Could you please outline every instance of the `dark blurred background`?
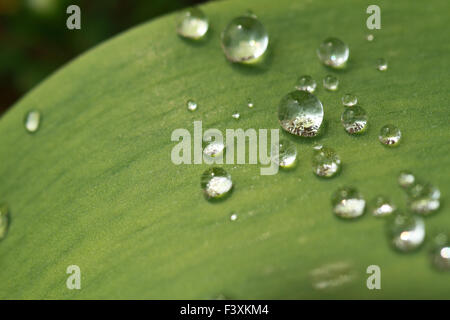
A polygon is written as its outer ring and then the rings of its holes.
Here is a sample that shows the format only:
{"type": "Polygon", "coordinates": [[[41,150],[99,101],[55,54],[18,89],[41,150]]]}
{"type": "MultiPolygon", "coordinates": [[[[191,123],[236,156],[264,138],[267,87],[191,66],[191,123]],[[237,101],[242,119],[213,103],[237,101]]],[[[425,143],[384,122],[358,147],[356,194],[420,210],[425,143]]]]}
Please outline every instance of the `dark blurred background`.
{"type": "Polygon", "coordinates": [[[0,0],[0,115],[9,108],[24,94],[55,70],[76,56],[102,41],[135,25],[169,12],[200,3],[206,0],[0,0]],[[81,30],[67,30],[66,21],[69,15],[65,11],[70,4],[77,4],[81,10],[81,30]]]}

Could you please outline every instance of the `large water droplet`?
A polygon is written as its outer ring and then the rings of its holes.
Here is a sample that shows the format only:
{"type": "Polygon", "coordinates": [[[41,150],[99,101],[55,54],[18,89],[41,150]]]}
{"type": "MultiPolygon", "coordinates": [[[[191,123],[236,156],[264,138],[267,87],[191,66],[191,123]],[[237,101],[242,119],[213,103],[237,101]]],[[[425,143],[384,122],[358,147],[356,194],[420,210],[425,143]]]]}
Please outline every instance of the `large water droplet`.
{"type": "Polygon", "coordinates": [[[268,34],[263,24],[254,16],[247,15],[233,19],[227,26],[223,32],[221,38],[221,42],[223,50],[228,60],[235,62],[251,63],[257,61],[266,51],[269,41],[268,34]]]}
{"type": "Polygon", "coordinates": [[[25,117],[24,122],[25,127],[28,132],[33,133],[39,130],[41,119],[41,115],[39,111],[33,110],[27,113],[25,117]]]}
{"type": "Polygon", "coordinates": [[[282,168],[292,168],[295,164],[296,159],[297,155],[297,149],[295,144],[290,141],[286,139],[280,139],[279,148],[279,166],[282,168]]]}
{"type": "Polygon", "coordinates": [[[230,176],[223,168],[214,167],[209,169],[204,172],[201,178],[201,186],[204,192],[205,196],[209,199],[217,199],[225,197],[231,191],[233,184],[230,176]]]}
{"type": "Polygon", "coordinates": [[[306,91],[312,93],[315,91],[317,84],[316,82],[311,76],[307,75],[302,75],[304,76],[300,76],[297,81],[295,87],[297,90],[306,91]]]}
{"type": "Polygon", "coordinates": [[[9,222],[9,210],[7,205],[5,204],[0,204],[0,240],[4,239],[6,236],[8,230],[9,222]]]}
{"type": "Polygon", "coordinates": [[[195,111],[197,108],[197,104],[196,102],[192,100],[188,100],[187,103],[187,107],[189,111],[195,111]]]}
{"type": "Polygon", "coordinates": [[[362,215],[364,212],[366,202],[358,190],[352,187],[342,187],[335,192],[332,199],[333,212],[338,216],[342,218],[356,218],[362,215]]]}
{"type": "Polygon", "coordinates": [[[364,109],[358,106],[354,106],[351,108],[346,108],[342,114],[341,121],[346,131],[351,134],[356,134],[364,132],[367,126],[368,117],[364,109]]]}
{"type": "Polygon", "coordinates": [[[339,171],[341,162],[340,158],[336,152],[331,148],[325,147],[321,147],[323,148],[315,149],[313,153],[312,166],[313,171],[317,176],[329,178],[332,177],[339,171]]]}
{"type": "Polygon", "coordinates": [[[448,234],[444,233],[441,233],[433,238],[433,246],[431,252],[431,257],[433,265],[439,270],[444,271],[450,271],[450,238],[448,234]]]}
{"type": "Polygon", "coordinates": [[[399,128],[393,125],[389,124],[384,126],[380,129],[379,138],[379,140],[382,144],[390,146],[394,146],[397,145],[401,138],[401,132],[399,128]]]}
{"type": "Polygon", "coordinates": [[[379,71],[384,71],[388,69],[388,65],[387,61],[383,58],[378,58],[376,62],[376,66],[379,71]]]}
{"type": "Polygon", "coordinates": [[[305,91],[293,91],[283,97],[279,104],[278,113],[278,117],[281,127],[288,132],[295,135],[309,137],[316,136],[323,121],[323,107],[321,101],[314,95],[305,91]]]}
{"type": "Polygon", "coordinates": [[[199,39],[203,37],[207,33],[209,25],[208,20],[206,16],[203,11],[198,8],[188,8],[180,14],[177,26],[177,32],[180,36],[191,39],[199,39]]]}
{"type": "Polygon", "coordinates": [[[353,106],[357,104],[358,100],[356,96],[350,93],[346,93],[342,98],[342,101],[343,105],[349,107],[353,106]]]}
{"type": "Polygon", "coordinates": [[[388,222],[388,234],[390,238],[391,244],[397,249],[401,251],[406,252],[411,251],[419,247],[423,242],[425,238],[425,224],[421,218],[413,215],[400,212],[396,212],[388,222]]]}
{"type": "Polygon", "coordinates": [[[391,215],[395,210],[396,208],[394,204],[387,198],[383,196],[378,196],[374,199],[373,204],[373,209],[372,211],[373,215],[379,217],[391,215]]]}
{"type": "Polygon", "coordinates": [[[338,78],[332,75],[326,75],[323,80],[323,85],[325,89],[331,91],[335,91],[338,89],[339,83],[339,82],[338,78]]]}
{"type": "Polygon", "coordinates": [[[432,185],[427,183],[415,182],[407,189],[408,199],[408,206],[410,210],[416,213],[424,215],[428,215],[434,212],[439,208],[440,204],[440,190],[432,185]]]}
{"type": "Polygon", "coordinates": [[[322,63],[333,68],[341,68],[345,67],[347,61],[349,56],[349,49],[347,45],[339,39],[335,38],[329,38],[324,40],[317,50],[317,54],[322,63]]]}
{"type": "Polygon", "coordinates": [[[415,180],[415,176],[409,171],[402,171],[399,176],[398,178],[398,182],[400,186],[404,188],[408,188],[412,186],[414,184],[415,180]]]}

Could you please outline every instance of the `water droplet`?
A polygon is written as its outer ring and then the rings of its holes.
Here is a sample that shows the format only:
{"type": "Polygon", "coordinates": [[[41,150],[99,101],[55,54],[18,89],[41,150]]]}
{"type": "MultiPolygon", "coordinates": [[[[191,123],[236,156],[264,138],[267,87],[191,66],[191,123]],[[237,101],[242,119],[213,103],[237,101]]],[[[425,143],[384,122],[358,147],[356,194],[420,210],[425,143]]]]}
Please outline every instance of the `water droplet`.
{"type": "Polygon", "coordinates": [[[305,91],[312,93],[315,91],[317,84],[316,82],[311,76],[307,75],[303,75],[298,78],[295,88],[298,90],[305,91]]]}
{"type": "Polygon", "coordinates": [[[257,16],[252,10],[248,9],[245,11],[245,16],[249,16],[255,18],[257,18],[257,16]]]}
{"type": "Polygon", "coordinates": [[[258,61],[266,51],[269,41],[268,34],[263,24],[255,17],[250,15],[243,16],[233,19],[227,26],[223,32],[221,38],[221,44],[224,52],[228,60],[235,62],[252,63],[258,61]]]}
{"type": "Polygon", "coordinates": [[[293,91],[282,98],[279,105],[278,112],[278,116],[281,127],[286,131],[292,134],[300,136],[309,137],[316,136],[323,121],[323,107],[321,102],[317,97],[310,93],[305,91],[293,91]]]}
{"type": "Polygon", "coordinates": [[[413,215],[399,212],[393,214],[392,218],[388,222],[388,234],[390,238],[391,244],[397,249],[401,251],[406,252],[411,251],[419,247],[423,242],[425,238],[425,224],[421,218],[413,215]]]}
{"type": "Polygon", "coordinates": [[[369,34],[366,36],[366,40],[370,42],[374,40],[374,35],[370,34],[369,34]]]}
{"type": "Polygon", "coordinates": [[[330,91],[335,91],[337,90],[339,85],[339,81],[338,78],[332,75],[326,75],[323,80],[323,84],[324,88],[330,91]]]}
{"type": "Polygon", "coordinates": [[[400,186],[404,188],[408,188],[413,185],[413,184],[415,181],[415,177],[411,172],[407,171],[402,171],[399,176],[398,178],[398,182],[400,186]]]}
{"type": "Polygon", "coordinates": [[[250,99],[248,99],[247,104],[247,105],[249,108],[253,108],[254,106],[254,104],[252,100],[250,99]]]}
{"type": "Polygon", "coordinates": [[[326,290],[342,286],[350,282],[356,278],[356,276],[353,267],[349,263],[343,262],[337,262],[332,264],[331,264],[320,267],[311,271],[310,275],[313,288],[319,290],[326,290]]]}
{"type": "Polygon", "coordinates": [[[434,267],[441,271],[450,271],[450,238],[448,234],[444,233],[440,233],[433,238],[433,244],[431,252],[431,257],[434,267]]]}
{"type": "Polygon", "coordinates": [[[233,118],[237,120],[240,118],[240,114],[238,112],[234,112],[232,115],[233,118]]]}
{"type": "Polygon", "coordinates": [[[317,54],[321,62],[326,65],[330,67],[338,69],[339,68],[344,68],[348,59],[349,55],[349,49],[347,45],[339,39],[335,38],[329,38],[324,40],[317,50],[317,54]]]}
{"type": "Polygon", "coordinates": [[[384,71],[388,69],[388,65],[387,61],[383,58],[378,58],[376,62],[376,66],[379,71],[384,71]]]}
{"type": "Polygon", "coordinates": [[[373,212],[372,210],[373,215],[378,217],[387,216],[391,214],[395,211],[396,208],[394,204],[387,198],[383,196],[378,196],[374,199],[373,204],[373,212]]]}
{"type": "Polygon", "coordinates": [[[353,106],[357,104],[358,100],[356,96],[350,93],[346,93],[342,98],[342,101],[343,105],[349,107],[353,106]]]}
{"type": "Polygon", "coordinates": [[[295,164],[296,159],[297,155],[297,149],[295,144],[290,141],[286,139],[280,139],[279,148],[279,166],[282,168],[292,168],[295,164]]]}
{"type": "Polygon", "coordinates": [[[207,18],[203,11],[198,8],[188,8],[180,14],[177,26],[177,32],[180,36],[191,39],[199,39],[203,37],[208,31],[209,23],[207,18]]]}
{"type": "Polygon", "coordinates": [[[401,132],[399,128],[393,125],[389,124],[384,126],[380,129],[379,138],[379,140],[382,144],[390,146],[394,146],[397,145],[401,138],[401,132]]]}
{"type": "Polygon", "coordinates": [[[0,240],[4,239],[6,236],[8,230],[9,222],[9,210],[7,205],[5,204],[0,204],[0,240]]]}
{"type": "Polygon", "coordinates": [[[440,190],[430,184],[415,181],[407,190],[408,198],[408,206],[410,210],[416,213],[424,215],[428,215],[436,211],[440,206],[440,190]]]}
{"type": "Polygon", "coordinates": [[[195,111],[197,108],[197,104],[196,102],[192,100],[188,100],[187,103],[187,107],[189,111],[195,111]]]}
{"type": "Polygon", "coordinates": [[[230,220],[232,221],[236,221],[238,217],[236,213],[234,213],[230,216],[230,220]]]}
{"type": "Polygon", "coordinates": [[[39,111],[33,110],[27,113],[24,120],[24,124],[26,129],[29,133],[34,133],[39,130],[41,119],[41,115],[39,111]]]}
{"type": "Polygon", "coordinates": [[[338,216],[342,218],[355,218],[360,216],[364,213],[365,205],[365,201],[361,194],[355,188],[351,187],[342,187],[335,192],[332,198],[332,204],[334,213],[338,216]]]}
{"type": "Polygon", "coordinates": [[[331,148],[326,147],[322,147],[319,149],[315,149],[313,153],[312,167],[313,171],[317,176],[329,178],[332,177],[339,171],[341,162],[340,158],[336,152],[331,148]]]}
{"type": "Polygon", "coordinates": [[[314,141],[313,148],[315,150],[319,150],[324,147],[323,146],[321,143],[315,142],[314,141]]]}
{"type": "Polygon", "coordinates": [[[209,199],[216,199],[225,197],[231,190],[233,186],[232,182],[231,177],[225,170],[221,168],[214,167],[209,169],[204,172],[201,178],[201,186],[204,192],[205,196],[209,199]]]}
{"type": "Polygon", "coordinates": [[[225,145],[220,141],[212,141],[208,142],[204,141],[204,146],[203,153],[208,156],[213,158],[218,156],[222,154],[225,148],[225,145]]]}
{"type": "Polygon", "coordinates": [[[364,109],[358,106],[354,106],[351,108],[346,108],[342,114],[341,121],[343,125],[345,130],[350,134],[358,134],[364,132],[367,126],[368,117],[364,109]]]}

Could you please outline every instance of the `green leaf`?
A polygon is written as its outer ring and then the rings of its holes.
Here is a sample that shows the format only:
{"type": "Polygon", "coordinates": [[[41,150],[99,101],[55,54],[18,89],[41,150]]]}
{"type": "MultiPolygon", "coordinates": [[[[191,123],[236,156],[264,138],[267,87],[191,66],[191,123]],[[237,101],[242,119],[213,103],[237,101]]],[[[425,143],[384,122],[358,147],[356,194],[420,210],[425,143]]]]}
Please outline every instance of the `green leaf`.
{"type": "Polygon", "coordinates": [[[93,49],[60,70],[23,98],[0,122],[0,200],[10,203],[11,223],[7,237],[0,244],[0,299],[107,298],[213,298],[221,294],[233,298],[449,298],[450,286],[449,275],[433,271],[426,248],[411,254],[399,254],[389,247],[383,219],[376,219],[369,214],[353,222],[338,220],[331,212],[330,195],[341,185],[356,186],[369,201],[378,194],[388,195],[401,207],[405,207],[405,198],[396,181],[399,170],[408,169],[441,188],[444,200],[440,211],[426,219],[427,230],[450,226],[446,197],[450,192],[448,97],[449,46],[447,29],[449,1],[435,1],[431,4],[404,0],[380,1],[382,30],[370,31],[366,29],[366,1],[326,1],[255,0],[216,2],[203,6],[212,26],[205,41],[194,43],[182,40],[175,33],[175,15],[170,15],[137,27],[93,49]],[[282,96],[293,90],[296,77],[307,73],[319,81],[317,93],[325,107],[325,132],[317,139],[288,137],[297,143],[300,162],[295,170],[272,176],[259,176],[259,165],[223,165],[233,177],[235,189],[231,197],[218,203],[207,202],[200,191],[200,177],[207,165],[174,165],[171,161],[171,132],[178,127],[192,131],[194,120],[203,120],[203,128],[278,128],[277,107],[282,96]],[[253,67],[229,64],[224,57],[219,43],[220,33],[230,19],[248,10],[256,13],[270,33],[269,51],[263,64],[253,67]],[[345,92],[355,93],[368,113],[370,126],[366,134],[355,137],[347,135],[340,122],[340,115],[344,109],[340,100],[345,92]],[[319,43],[330,35],[340,38],[350,45],[350,61],[346,70],[338,72],[328,70],[319,63],[315,51],[319,43]],[[311,171],[312,141],[332,147],[340,154],[343,164],[342,174],[331,180],[318,179],[311,171]],[[354,279],[330,289],[316,290],[311,283],[314,270],[338,265],[351,268],[354,279]],[[386,148],[378,142],[378,130],[387,123],[394,123],[402,130],[403,140],[398,148],[386,148]],[[33,135],[27,134],[22,125],[24,114],[31,109],[40,109],[43,114],[42,128],[33,135]],[[381,266],[381,290],[368,290],[366,268],[373,264],[381,266]],[[66,269],[70,264],[81,267],[81,290],[68,290],[66,269]],[[328,73],[337,75],[341,83],[339,92],[325,92],[320,81],[328,73]],[[388,59],[389,69],[385,72],[376,71],[375,60],[381,57],[388,59]],[[187,99],[198,101],[198,110],[190,114],[186,108],[187,99]],[[242,114],[238,122],[230,116],[236,109],[242,114]],[[252,110],[246,107],[248,97],[256,104],[252,110]],[[376,36],[372,43],[364,39],[369,32],[376,36]],[[236,221],[230,222],[231,212],[239,214],[236,221]]]}

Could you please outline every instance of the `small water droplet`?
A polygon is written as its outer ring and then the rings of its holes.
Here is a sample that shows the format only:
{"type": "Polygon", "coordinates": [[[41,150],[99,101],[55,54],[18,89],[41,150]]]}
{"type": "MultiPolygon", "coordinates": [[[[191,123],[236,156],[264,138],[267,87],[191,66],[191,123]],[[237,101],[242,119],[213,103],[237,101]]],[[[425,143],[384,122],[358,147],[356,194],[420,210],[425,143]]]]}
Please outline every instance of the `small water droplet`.
{"type": "Polygon", "coordinates": [[[415,181],[412,185],[408,187],[407,191],[408,199],[408,206],[410,210],[416,213],[423,215],[428,215],[434,212],[439,209],[440,205],[440,190],[436,187],[430,184],[415,181]]]}
{"type": "Polygon", "coordinates": [[[321,143],[315,142],[314,141],[313,148],[315,150],[319,150],[324,147],[323,146],[321,143]]]}
{"type": "Polygon", "coordinates": [[[433,266],[437,269],[441,271],[450,271],[450,236],[445,233],[440,233],[433,238],[433,243],[431,251],[431,258],[433,266]]]}
{"type": "Polygon", "coordinates": [[[9,224],[9,210],[7,205],[5,204],[0,204],[0,240],[4,239],[6,236],[8,230],[9,224]]]}
{"type": "Polygon", "coordinates": [[[332,75],[328,75],[324,77],[323,81],[323,85],[325,89],[331,91],[335,91],[337,90],[339,85],[339,81],[338,78],[332,75]]]}
{"type": "Polygon", "coordinates": [[[364,109],[358,106],[354,106],[351,108],[346,108],[342,114],[341,121],[343,125],[345,130],[350,134],[358,134],[364,132],[367,126],[368,118],[366,113],[364,109]]]}
{"type": "Polygon", "coordinates": [[[396,208],[394,204],[387,198],[383,196],[378,196],[374,199],[373,204],[373,209],[372,211],[373,215],[379,217],[391,215],[395,210],[396,208]]]}
{"type": "Polygon", "coordinates": [[[268,34],[264,26],[255,16],[250,15],[246,15],[234,19],[230,22],[222,33],[221,38],[221,42],[222,48],[228,60],[232,62],[252,63],[258,61],[266,51],[269,41],[268,34]]]}
{"type": "Polygon", "coordinates": [[[295,135],[307,137],[312,137],[317,135],[323,120],[323,107],[321,102],[317,97],[310,93],[305,91],[298,91],[296,90],[284,96],[280,102],[278,110],[278,117],[281,127],[288,132],[295,135]]]}
{"type": "Polygon", "coordinates": [[[322,147],[319,149],[315,149],[313,153],[312,166],[313,171],[317,176],[329,178],[334,176],[339,171],[341,164],[340,158],[336,152],[331,148],[326,147],[322,147]]]}
{"type": "Polygon", "coordinates": [[[388,69],[388,65],[387,61],[383,58],[378,58],[376,62],[376,66],[379,71],[384,71],[388,69]]]}
{"type": "Polygon", "coordinates": [[[240,118],[240,114],[238,112],[234,112],[232,115],[233,118],[237,120],[240,118]]]}
{"type": "Polygon", "coordinates": [[[374,40],[374,35],[373,34],[369,34],[366,36],[366,40],[370,42],[374,40]]]}
{"type": "Polygon", "coordinates": [[[279,166],[282,168],[292,168],[295,164],[296,159],[297,155],[297,150],[296,145],[292,142],[286,139],[280,139],[279,148],[279,166]]]}
{"type": "Polygon", "coordinates": [[[245,16],[249,16],[255,18],[257,18],[257,16],[251,9],[247,9],[245,12],[245,16]]]}
{"type": "Polygon", "coordinates": [[[398,178],[398,182],[400,186],[404,188],[408,188],[412,186],[414,184],[415,180],[415,176],[409,171],[402,171],[399,176],[398,178]]]}
{"type": "Polygon", "coordinates": [[[342,98],[342,101],[343,105],[349,107],[353,106],[357,104],[358,100],[356,96],[350,93],[346,93],[342,98]]]}
{"type": "Polygon", "coordinates": [[[232,182],[231,177],[223,168],[214,167],[207,170],[202,174],[201,181],[201,186],[204,192],[205,196],[209,199],[216,199],[225,197],[231,190],[233,186],[232,182]]]}
{"type": "Polygon", "coordinates": [[[316,82],[311,76],[307,75],[303,75],[298,78],[295,87],[297,90],[306,91],[312,93],[315,91],[317,84],[316,82]]]}
{"type": "Polygon", "coordinates": [[[356,276],[352,266],[345,262],[338,262],[330,264],[315,269],[311,271],[310,275],[313,288],[317,290],[327,290],[342,286],[350,282],[356,278],[356,276]]]}
{"type": "Polygon", "coordinates": [[[188,8],[181,13],[178,20],[177,29],[177,33],[181,36],[187,38],[196,40],[202,38],[207,32],[209,27],[209,23],[207,18],[203,11],[198,8],[188,8]]]}
{"type": "Polygon", "coordinates": [[[236,213],[234,213],[230,216],[230,220],[232,221],[236,221],[238,217],[236,213]]]}
{"type": "Polygon", "coordinates": [[[364,213],[365,205],[366,204],[364,199],[357,189],[350,187],[342,187],[335,192],[332,198],[333,211],[338,217],[345,218],[356,218],[360,216],[364,213]]]}
{"type": "Polygon", "coordinates": [[[388,220],[388,234],[390,238],[391,243],[397,250],[405,252],[411,251],[418,248],[423,242],[425,238],[425,225],[423,221],[420,217],[415,216],[401,212],[397,212],[393,214],[390,220],[388,220]]]}
{"type": "Polygon", "coordinates": [[[220,141],[210,141],[208,142],[204,141],[204,146],[203,153],[208,156],[213,158],[218,156],[222,154],[225,148],[225,145],[220,141]]]}
{"type": "Polygon", "coordinates": [[[41,119],[41,115],[39,111],[33,110],[27,113],[24,120],[24,124],[26,129],[29,133],[34,133],[39,130],[41,119]]]}
{"type": "Polygon", "coordinates": [[[317,54],[321,62],[326,65],[330,67],[338,69],[340,68],[344,68],[348,59],[349,55],[349,50],[348,46],[344,42],[339,39],[335,38],[328,38],[322,42],[317,50],[317,54]]]}
{"type": "Polygon", "coordinates": [[[254,104],[252,100],[250,98],[249,100],[248,98],[247,103],[248,108],[253,108],[254,106],[254,104]]]}
{"type": "Polygon", "coordinates": [[[196,102],[192,100],[188,100],[187,103],[187,107],[189,111],[195,111],[197,108],[197,104],[196,102]]]}
{"type": "Polygon", "coordinates": [[[401,138],[401,132],[399,128],[394,125],[389,124],[384,126],[380,129],[379,138],[379,140],[382,144],[390,146],[394,146],[397,145],[401,138]]]}

